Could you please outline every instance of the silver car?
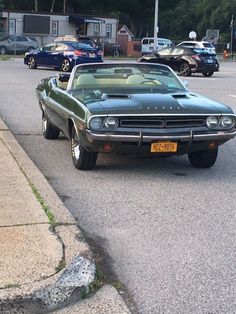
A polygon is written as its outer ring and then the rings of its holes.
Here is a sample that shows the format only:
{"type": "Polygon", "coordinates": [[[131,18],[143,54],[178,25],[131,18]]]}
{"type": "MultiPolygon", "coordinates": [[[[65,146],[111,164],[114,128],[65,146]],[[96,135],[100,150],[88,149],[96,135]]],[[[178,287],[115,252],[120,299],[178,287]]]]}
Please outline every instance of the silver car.
{"type": "Polygon", "coordinates": [[[7,53],[25,53],[25,52],[33,50],[39,47],[38,42],[35,40],[30,38],[30,37],[22,35],[10,35],[8,36],[7,36],[0,38],[0,54],[4,55],[7,53]]]}

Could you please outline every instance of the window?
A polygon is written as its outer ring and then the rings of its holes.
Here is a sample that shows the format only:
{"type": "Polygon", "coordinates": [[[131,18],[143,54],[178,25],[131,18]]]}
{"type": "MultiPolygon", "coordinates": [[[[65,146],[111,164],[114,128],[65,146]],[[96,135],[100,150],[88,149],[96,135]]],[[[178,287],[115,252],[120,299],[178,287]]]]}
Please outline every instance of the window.
{"type": "Polygon", "coordinates": [[[57,37],[58,35],[58,21],[52,21],[52,35],[53,37],[57,37]]]}
{"type": "Polygon", "coordinates": [[[9,34],[11,34],[11,35],[16,33],[16,20],[14,19],[10,19],[9,22],[9,34]]]}
{"type": "Polygon", "coordinates": [[[106,36],[107,38],[111,38],[112,36],[112,24],[106,24],[106,36]]]}
{"type": "Polygon", "coordinates": [[[171,48],[164,48],[158,51],[159,56],[160,55],[164,55],[162,56],[169,55],[171,51],[171,48]]]}
{"type": "Polygon", "coordinates": [[[93,31],[93,35],[97,37],[100,36],[100,25],[96,23],[94,23],[93,31]]]}
{"type": "Polygon", "coordinates": [[[54,50],[57,51],[64,51],[68,50],[67,47],[67,45],[63,44],[57,44],[54,50]]]}
{"type": "Polygon", "coordinates": [[[23,36],[16,36],[16,41],[23,42],[24,42],[28,41],[27,37],[23,36]]]}
{"type": "Polygon", "coordinates": [[[184,53],[184,49],[180,48],[176,47],[178,48],[174,48],[172,52],[172,55],[180,55],[184,53]]]}

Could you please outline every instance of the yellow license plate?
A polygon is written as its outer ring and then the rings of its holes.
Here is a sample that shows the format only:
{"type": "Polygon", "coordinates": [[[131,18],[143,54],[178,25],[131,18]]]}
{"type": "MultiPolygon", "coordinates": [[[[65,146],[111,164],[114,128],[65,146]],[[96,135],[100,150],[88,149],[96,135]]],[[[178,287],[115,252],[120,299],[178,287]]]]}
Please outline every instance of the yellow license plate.
{"type": "Polygon", "coordinates": [[[173,142],[163,141],[164,142],[151,143],[151,152],[157,152],[161,153],[170,152],[177,152],[177,143],[173,142]]]}

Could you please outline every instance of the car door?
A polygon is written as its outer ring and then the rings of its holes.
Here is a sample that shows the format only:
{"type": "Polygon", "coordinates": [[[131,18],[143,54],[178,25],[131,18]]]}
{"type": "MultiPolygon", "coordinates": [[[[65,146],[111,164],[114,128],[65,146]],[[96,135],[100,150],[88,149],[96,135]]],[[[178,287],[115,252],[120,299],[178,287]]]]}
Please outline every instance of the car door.
{"type": "Polygon", "coordinates": [[[177,71],[179,69],[180,65],[182,62],[182,57],[184,53],[184,47],[177,47],[172,50],[171,55],[169,59],[170,66],[173,70],[177,71]]]}
{"type": "Polygon", "coordinates": [[[18,39],[19,36],[13,35],[12,36],[11,35],[7,41],[8,42],[7,46],[7,50],[12,51],[15,53],[19,51],[20,49],[20,47],[18,39]]]}
{"type": "Polygon", "coordinates": [[[65,57],[64,51],[65,53],[68,49],[68,46],[64,43],[57,43],[54,49],[54,51],[52,51],[53,62],[54,66],[60,68],[61,66],[62,61],[65,57]]]}
{"type": "Polygon", "coordinates": [[[54,54],[53,56],[54,49],[56,45],[55,43],[47,45],[41,47],[38,51],[37,53],[36,60],[37,65],[52,67],[54,66],[54,54]]]}
{"type": "Polygon", "coordinates": [[[164,64],[170,66],[171,66],[170,64],[170,60],[172,49],[173,48],[164,48],[160,50],[156,53],[156,58],[157,58],[155,62],[158,63],[164,64]]]}
{"type": "Polygon", "coordinates": [[[16,38],[17,48],[19,52],[26,52],[28,50],[29,46],[29,41],[27,37],[25,36],[16,36],[16,38]]]}

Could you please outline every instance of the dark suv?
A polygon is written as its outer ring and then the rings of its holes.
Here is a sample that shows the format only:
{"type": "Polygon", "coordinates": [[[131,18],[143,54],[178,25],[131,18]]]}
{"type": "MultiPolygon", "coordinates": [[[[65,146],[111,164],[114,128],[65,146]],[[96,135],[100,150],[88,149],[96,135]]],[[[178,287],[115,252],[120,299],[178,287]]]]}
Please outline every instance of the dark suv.
{"type": "Polygon", "coordinates": [[[165,48],[158,51],[154,52],[150,55],[145,55],[138,60],[141,62],[147,62],[164,64],[169,66],[175,71],[184,76],[188,76],[194,73],[201,73],[205,76],[208,77],[212,76],[214,72],[219,71],[219,64],[218,59],[215,53],[212,53],[202,48],[184,47],[175,47],[173,48],[165,48]]]}

